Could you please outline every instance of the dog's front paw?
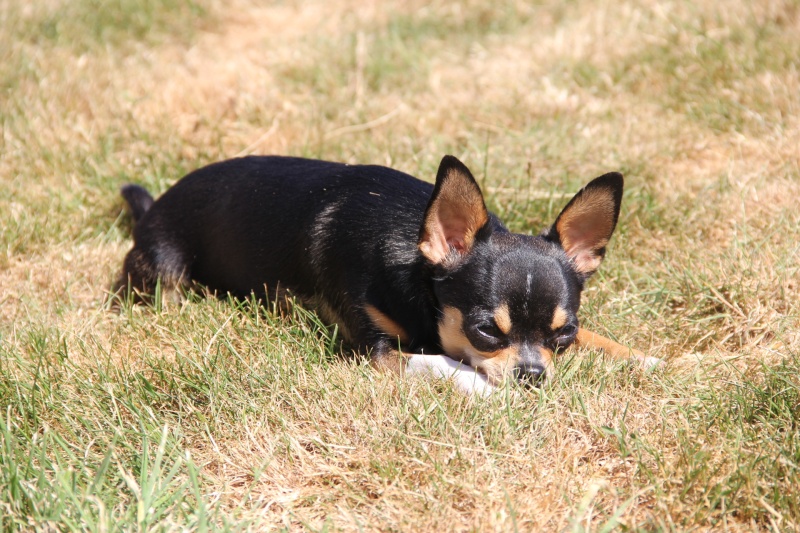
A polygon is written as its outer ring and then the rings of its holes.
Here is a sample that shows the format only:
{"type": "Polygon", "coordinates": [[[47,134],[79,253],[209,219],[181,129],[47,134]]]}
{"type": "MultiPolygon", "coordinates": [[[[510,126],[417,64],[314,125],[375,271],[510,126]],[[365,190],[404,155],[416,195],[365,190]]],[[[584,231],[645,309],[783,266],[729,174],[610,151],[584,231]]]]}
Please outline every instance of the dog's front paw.
{"type": "Polygon", "coordinates": [[[452,379],[456,387],[462,392],[468,395],[475,394],[487,396],[496,388],[488,382],[487,378],[468,365],[454,360],[444,355],[430,355],[416,354],[409,357],[406,364],[406,371],[407,375],[422,374],[427,374],[437,378],[452,379]]]}

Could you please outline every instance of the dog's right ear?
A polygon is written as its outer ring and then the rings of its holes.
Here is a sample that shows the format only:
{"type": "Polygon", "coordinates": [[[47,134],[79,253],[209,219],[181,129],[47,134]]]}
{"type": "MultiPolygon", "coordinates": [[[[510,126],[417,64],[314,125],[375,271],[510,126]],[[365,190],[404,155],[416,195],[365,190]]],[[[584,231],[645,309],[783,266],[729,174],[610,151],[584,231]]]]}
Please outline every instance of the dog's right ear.
{"type": "Polygon", "coordinates": [[[472,248],[477,232],[488,222],[489,218],[480,188],[467,167],[453,156],[447,155],[442,159],[437,175],[434,190],[425,212],[418,245],[419,249],[425,258],[434,264],[441,264],[454,252],[461,256],[467,254],[472,248]]]}

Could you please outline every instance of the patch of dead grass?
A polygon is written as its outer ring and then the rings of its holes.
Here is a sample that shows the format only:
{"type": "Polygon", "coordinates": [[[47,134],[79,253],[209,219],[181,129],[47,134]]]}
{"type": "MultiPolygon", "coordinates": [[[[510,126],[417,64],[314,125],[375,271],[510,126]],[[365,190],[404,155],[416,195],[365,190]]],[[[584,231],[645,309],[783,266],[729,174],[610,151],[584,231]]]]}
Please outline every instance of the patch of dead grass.
{"type": "MultiPolygon", "coordinates": [[[[797,528],[797,515],[787,505],[772,514],[762,489],[775,481],[755,474],[738,499],[739,515],[709,504],[717,484],[736,482],[736,471],[761,442],[750,435],[740,456],[728,426],[714,427],[697,398],[743,383],[756,389],[766,383],[765,368],[777,368],[799,352],[797,263],[800,123],[798,68],[777,64],[747,77],[712,57],[728,77],[699,88],[735,109],[743,127],[676,105],[675,79],[703,74],[692,50],[742,30],[747,45],[764,25],[779,47],[800,27],[793,2],[667,3],[663,2],[502,4],[520,18],[512,24],[484,3],[411,2],[389,8],[377,2],[259,4],[238,0],[230,7],[209,3],[212,14],[192,35],[85,50],[28,40],[1,40],[7,56],[25,67],[3,95],[0,211],[5,249],[0,258],[2,351],[17,358],[8,374],[26,385],[40,337],[55,368],[60,349],[69,355],[59,405],[51,404],[50,427],[70,428],[55,412],[103,413],[110,396],[122,398],[126,389],[154,424],[179,426],[181,446],[201,468],[203,493],[232,516],[295,528],[462,530],[595,528],[616,518],[630,528],[767,528],[797,528]],[[444,151],[464,157],[492,190],[553,192],[555,199],[496,192],[492,198],[517,227],[535,232],[567,194],[598,172],[627,168],[628,197],[607,272],[591,282],[584,313],[585,322],[670,361],[669,369],[651,376],[600,362],[563,362],[564,379],[540,395],[515,389],[479,408],[440,383],[404,383],[337,358],[313,372],[296,362],[325,351],[317,331],[301,321],[285,326],[259,324],[222,302],[186,303],[157,314],[143,309],[117,315],[101,310],[102,302],[130,241],[120,227],[117,188],[123,180],[142,181],[163,190],[185,170],[214,159],[245,153],[305,154],[354,162],[388,163],[429,178],[444,151]],[[471,30],[469,39],[430,28],[437,18],[453,27],[497,23],[500,30],[471,30]],[[704,454],[709,470],[694,484],[695,452],[704,454]],[[109,396],[85,391],[90,380],[107,380],[109,396]],[[668,55],[630,67],[643,53],[668,55]],[[665,67],[673,57],[683,62],[675,72],[665,67]]],[[[141,422],[132,408],[117,416],[126,432],[141,422]]],[[[738,44],[728,52],[746,62],[757,56],[738,44]]]]}

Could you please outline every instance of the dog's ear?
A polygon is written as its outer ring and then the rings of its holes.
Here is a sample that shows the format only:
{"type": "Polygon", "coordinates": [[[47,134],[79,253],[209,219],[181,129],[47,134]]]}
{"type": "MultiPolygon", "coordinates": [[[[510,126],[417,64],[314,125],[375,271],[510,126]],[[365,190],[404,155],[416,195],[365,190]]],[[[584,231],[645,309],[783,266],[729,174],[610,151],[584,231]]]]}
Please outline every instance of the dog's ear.
{"type": "Polygon", "coordinates": [[[593,180],[577,193],[562,211],[551,228],[543,234],[546,238],[561,245],[579,273],[586,279],[596,271],[603,259],[607,245],[614,231],[618,218],[623,190],[623,176],[618,173],[609,173],[593,180]]]}
{"type": "Polygon", "coordinates": [[[447,155],[442,159],[437,174],[435,187],[425,212],[418,245],[420,251],[431,263],[442,264],[455,251],[458,257],[465,255],[472,249],[478,231],[487,224],[489,217],[479,186],[466,166],[453,156],[447,155]]]}

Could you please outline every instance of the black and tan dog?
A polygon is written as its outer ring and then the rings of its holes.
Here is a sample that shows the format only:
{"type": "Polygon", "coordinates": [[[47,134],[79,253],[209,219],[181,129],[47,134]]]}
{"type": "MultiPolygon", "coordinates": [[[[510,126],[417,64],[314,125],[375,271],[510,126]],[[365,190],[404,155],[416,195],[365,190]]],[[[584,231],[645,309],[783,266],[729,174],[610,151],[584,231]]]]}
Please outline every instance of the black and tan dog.
{"type": "Polygon", "coordinates": [[[188,174],[155,202],[146,189],[127,184],[121,191],[131,208],[135,222],[133,249],[127,254],[116,290],[121,293],[129,288],[141,295],[152,293],[158,280],[167,288],[199,284],[219,294],[275,300],[287,291],[318,312],[324,321],[338,325],[346,341],[356,350],[370,355],[376,366],[403,372],[429,371],[454,378],[464,391],[487,392],[510,376],[532,384],[551,374],[553,353],[574,343],[603,349],[615,357],[635,357],[650,365],[658,361],[580,328],[577,315],[584,282],[599,266],[616,225],[623,191],[623,176],[614,172],[594,179],[569,202],[551,227],[536,237],[511,233],[486,207],[479,187],[469,170],[452,155],[442,159],[434,186],[393,169],[283,157],[249,157],[216,163],[188,174]]]}

